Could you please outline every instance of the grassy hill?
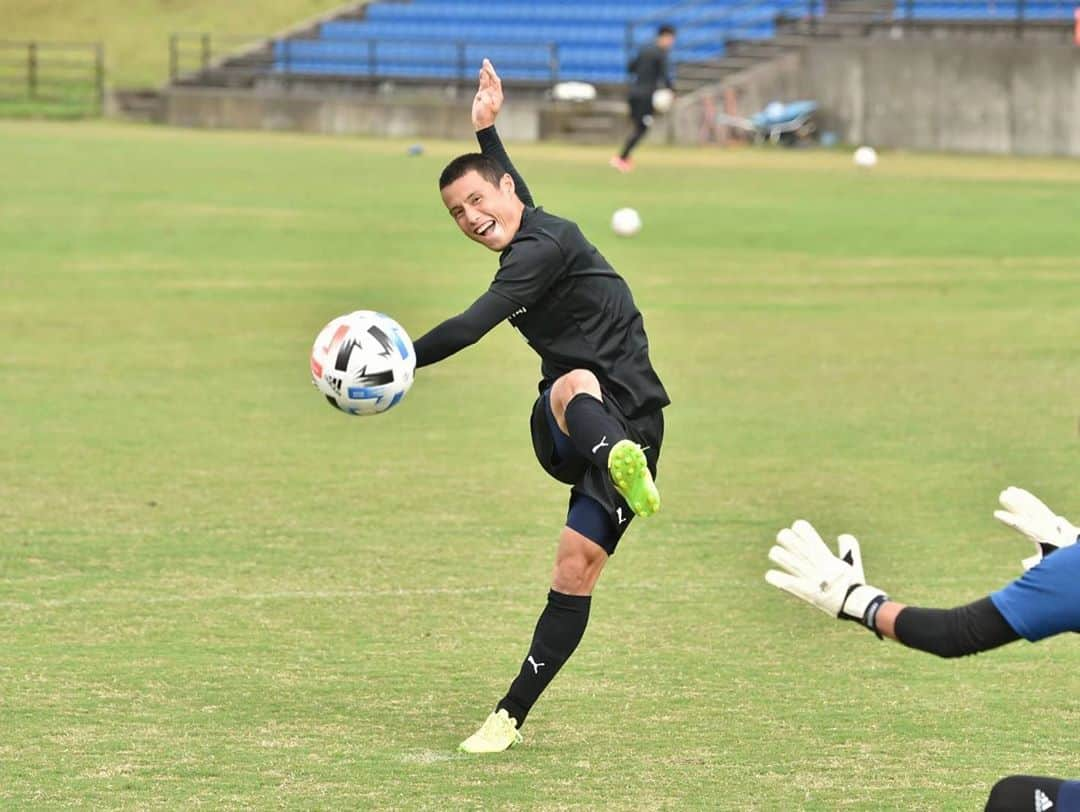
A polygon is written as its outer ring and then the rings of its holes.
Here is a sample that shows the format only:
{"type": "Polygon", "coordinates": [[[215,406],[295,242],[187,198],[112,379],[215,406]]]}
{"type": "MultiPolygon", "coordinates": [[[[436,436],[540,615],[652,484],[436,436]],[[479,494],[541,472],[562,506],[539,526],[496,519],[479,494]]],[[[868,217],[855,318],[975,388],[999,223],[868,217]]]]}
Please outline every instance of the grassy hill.
{"type": "Polygon", "coordinates": [[[106,44],[109,82],[114,87],[158,84],[166,80],[168,73],[168,37],[174,31],[209,31],[215,34],[262,34],[279,30],[342,5],[331,0],[234,0],[224,3],[207,0],[143,0],[137,3],[118,3],[113,0],[0,0],[0,18],[3,22],[3,38],[9,40],[32,39],[82,41],[102,41],[106,44]]]}

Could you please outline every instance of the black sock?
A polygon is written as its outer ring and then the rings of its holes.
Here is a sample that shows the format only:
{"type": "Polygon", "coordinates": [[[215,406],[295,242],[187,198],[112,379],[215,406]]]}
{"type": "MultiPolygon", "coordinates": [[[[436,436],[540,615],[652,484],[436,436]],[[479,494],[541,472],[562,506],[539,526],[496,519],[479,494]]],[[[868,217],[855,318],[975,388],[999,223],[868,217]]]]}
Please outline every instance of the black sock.
{"type": "Polygon", "coordinates": [[[533,705],[575,649],[583,636],[587,624],[591,600],[591,596],[573,596],[549,590],[547,604],[537,623],[529,652],[507,694],[497,705],[497,709],[505,709],[520,728],[533,705]]]}
{"type": "Polygon", "coordinates": [[[638,143],[644,136],[647,130],[646,126],[638,124],[626,142],[620,156],[624,160],[628,160],[631,153],[638,143]]]}
{"type": "Polygon", "coordinates": [[[610,450],[613,445],[626,437],[625,432],[618,422],[604,407],[601,401],[589,393],[579,393],[572,398],[565,409],[565,420],[571,441],[578,452],[594,464],[606,470],[610,450]]]}
{"type": "Polygon", "coordinates": [[[1064,782],[1060,779],[1018,775],[1014,775],[1000,780],[993,788],[985,808],[986,812],[1025,812],[1029,810],[1056,810],[1059,790],[1064,782]]]}

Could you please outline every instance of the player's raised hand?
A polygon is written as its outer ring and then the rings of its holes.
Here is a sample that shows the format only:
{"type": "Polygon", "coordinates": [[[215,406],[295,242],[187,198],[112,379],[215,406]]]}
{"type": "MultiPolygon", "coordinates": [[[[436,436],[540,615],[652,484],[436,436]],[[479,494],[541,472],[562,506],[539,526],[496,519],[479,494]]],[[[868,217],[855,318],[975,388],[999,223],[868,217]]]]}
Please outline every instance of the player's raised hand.
{"type": "Polygon", "coordinates": [[[876,631],[873,622],[877,609],[887,598],[881,590],[866,585],[859,544],[853,536],[846,534],[838,538],[839,556],[833,554],[810,523],[799,519],[789,528],[782,529],[777,536],[777,544],[769,550],[769,559],[781,569],[768,571],[765,577],[767,582],[794,595],[835,617],[857,621],[863,623],[876,631]]]}
{"type": "Polygon", "coordinates": [[[476,131],[484,129],[493,125],[501,109],[504,97],[501,81],[490,61],[485,57],[479,72],[479,78],[478,89],[473,101],[472,110],[472,122],[476,131]]]}
{"type": "Polygon", "coordinates": [[[1019,532],[1035,544],[1037,553],[1021,562],[1026,571],[1038,564],[1043,558],[1061,547],[1069,546],[1077,542],[1080,529],[1063,517],[1056,514],[1033,494],[1023,489],[1011,486],[1000,493],[999,500],[1004,509],[995,511],[993,516],[1003,523],[1019,532]]]}

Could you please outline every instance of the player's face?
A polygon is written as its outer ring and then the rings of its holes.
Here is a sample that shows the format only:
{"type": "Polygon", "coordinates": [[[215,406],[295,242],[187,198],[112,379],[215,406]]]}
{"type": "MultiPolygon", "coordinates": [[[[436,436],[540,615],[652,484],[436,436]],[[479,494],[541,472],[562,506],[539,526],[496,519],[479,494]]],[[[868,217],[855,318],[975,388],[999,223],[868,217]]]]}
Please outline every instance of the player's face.
{"type": "Polygon", "coordinates": [[[657,39],[657,43],[662,49],[670,51],[675,43],[675,34],[662,34],[657,39]]]}
{"type": "Polygon", "coordinates": [[[457,225],[466,236],[493,251],[501,251],[510,243],[520,226],[522,205],[515,194],[513,182],[509,175],[504,175],[498,185],[492,184],[475,171],[470,171],[441,190],[443,201],[457,225]]]}

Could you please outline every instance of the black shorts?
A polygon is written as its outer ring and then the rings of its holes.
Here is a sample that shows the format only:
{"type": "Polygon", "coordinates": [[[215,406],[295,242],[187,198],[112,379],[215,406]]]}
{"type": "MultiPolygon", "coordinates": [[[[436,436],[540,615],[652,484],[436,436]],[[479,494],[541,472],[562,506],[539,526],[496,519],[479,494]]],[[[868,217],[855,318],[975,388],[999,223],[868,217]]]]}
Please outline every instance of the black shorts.
{"type": "Polygon", "coordinates": [[[630,118],[636,126],[648,127],[652,125],[654,111],[652,99],[652,94],[642,96],[638,95],[633,95],[629,97],[630,118]]]}
{"type": "MultiPolygon", "coordinates": [[[[611,555],[634,517],[634,513],[612,484],[609,474],[576,452],[566,435],[558,428],[550,409],[549,398],[550,390],[544,390],[536,400],[532,409],[530,424],[534,452],[542,468],[554,479],[572,486],[568,515],[568,525],[581,531],[570,518],[581,513],[580,498],[585,497],[598,505],[607,526],[583,534],[600,545],[611,555]]],[[[651,473],[656,479],[658,462],[664,434],[664,419],[661,411],[634,419],[625,418],[613,399],[604,392],[603,401],[605,409],[626,432],[627,437],[642,447],[651,473]]]]}

